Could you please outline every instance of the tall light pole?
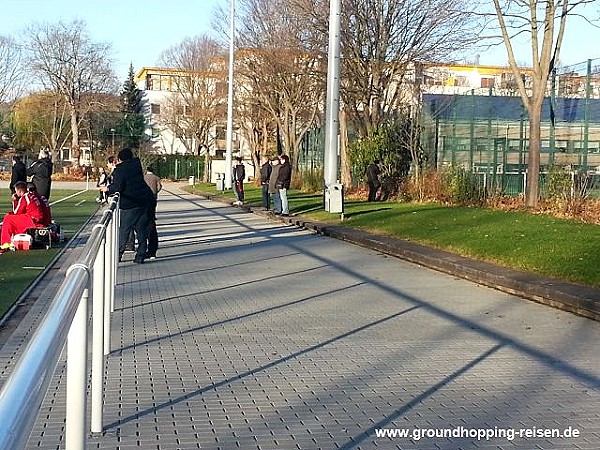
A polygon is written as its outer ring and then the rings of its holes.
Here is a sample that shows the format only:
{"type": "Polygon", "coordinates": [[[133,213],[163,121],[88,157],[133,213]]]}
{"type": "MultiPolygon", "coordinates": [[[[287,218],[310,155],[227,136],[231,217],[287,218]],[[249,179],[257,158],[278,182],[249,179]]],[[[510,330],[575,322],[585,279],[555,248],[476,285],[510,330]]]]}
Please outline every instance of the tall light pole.
{"type": "Polygon", "coordinates": [[[112,150],[114,153],[115,147],[115,129],[113,128],[111,128],[112,140],[112,150]]]}
{"type": "Polygon", "coordinates": [[[229,60],[229,71],[228,94],[227,122],[226,141],[225,177],[224,184],[226,189],[232,189],[232,157],[233,135],[233,111],[234,61],[234,50],[235,28],[235,0],[231,0],[230,37],[229,60]]]}
{"type": "Polygon", "coordinates": [[[341,0],[330,0],[329,37],[327,81],[326,116],[324,168],[325,186],[325,210],[331,212],[340,212],[337,207],[331,208],[332,202],[328,201],[334,193],[336,196],[342,192],[334,192],[334,186],[337,182],[338,162],[337,164],[339,142],[339,108],[340,104],[339,93],[340,51],[341,0]]]}

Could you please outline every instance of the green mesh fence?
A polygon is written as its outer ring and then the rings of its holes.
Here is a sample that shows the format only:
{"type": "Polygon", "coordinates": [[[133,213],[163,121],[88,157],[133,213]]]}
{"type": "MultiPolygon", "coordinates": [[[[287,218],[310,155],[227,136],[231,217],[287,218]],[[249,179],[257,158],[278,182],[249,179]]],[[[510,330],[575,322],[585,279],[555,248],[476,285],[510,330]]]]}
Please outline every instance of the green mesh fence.
{"type": "MultiPolygon", "coordinates": [[[[515,194],[524,192],[529,142],[529,120],[521,99],[517,94],[491,88],[488,95],[475,95],[474,91],[463,95],[423,94],[422,122],[423,130],[421,142],[427,153],[429,162],[438,167],[446,165],[459,165],[476,172],[488,191],[515,194]]],[[[542,112],[541,147],[540,163],[542,176],[540,182],[544,183],[544,176],[552,166],[559,166],[588,179],[586,185],[597,188],[600,181],[600,60],[591,61],[563,68],[552,75],[542,112]]]]}

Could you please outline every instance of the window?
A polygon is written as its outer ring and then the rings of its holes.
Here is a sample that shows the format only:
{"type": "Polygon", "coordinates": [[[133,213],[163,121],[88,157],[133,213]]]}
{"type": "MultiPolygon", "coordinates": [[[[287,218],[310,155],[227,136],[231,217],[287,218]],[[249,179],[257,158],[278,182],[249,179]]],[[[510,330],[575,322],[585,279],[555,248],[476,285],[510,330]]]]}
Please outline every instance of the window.
{"type": "Polygon", "coordinates": [[[151,113],[154,114],[159,115],[160,113],[160,104],[151,103],[151,113]]]}
{"type": "Polygon", "coordinates": [[[454,86],[458,86],[463,87],[468,86],[467,79],[467,77],[463,76],[456,76],[454,82],[454,86]]]}
{"type": "Polygon", "coordinates": [[[217,126],[216,129],[216,139],[221,140],[225,140],[226,138],[226,128],[221,126],[217,126]]]}
{"type": "Polygon", "coordinates": [[[481,81],[481,87],[484,88],[493,88],[495,85],[495,79],[493,78],[482,78],[481,81]]]}

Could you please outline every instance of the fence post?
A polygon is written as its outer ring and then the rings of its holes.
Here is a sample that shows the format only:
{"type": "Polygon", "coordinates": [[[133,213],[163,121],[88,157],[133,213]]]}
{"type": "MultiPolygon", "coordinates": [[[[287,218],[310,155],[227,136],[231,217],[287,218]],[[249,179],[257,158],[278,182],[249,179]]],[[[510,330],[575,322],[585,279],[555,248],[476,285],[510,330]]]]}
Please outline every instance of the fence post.
{"type": "Polygon", "coordinates": [[[91,433],[102,433],[103,411],[103,392],[104,358],[104,306],[106,302],[105,279],[106,271],[105,261],[106,225],[98,224],[93,227],[103,229],[101,243],[97,254],[94,261],[92,276],[93,281],[92,300],[92,318],[93,322],[92,335],[92,367],[91,390],[91,433]]]}
{"type": "Polygon", "coordinates": [[[114,293],[114,255],[115,251],[114,244],[114,223],[116,220],[116,216],[115,211],[108,211],[108,213],[112,214],[112,220],[109,224],[106,231],[106,238],[104,243],[105,275],[104,281],[105,285],[105,295],[103,308],[104,322],[103,320],[104,330],[103,336],[104,344],[104,355],[108,355],[110,352],[110,336],[111,314],[111,305],[113,301],[114,293]]]}
{"type": "Polygon", "coordinates": [[[120,239],[119,233],[120,225],[120,210],[118,206],[115,210],[115,216],[116,220],[113,220],[113,232],[112,239],[113,237],[112,249],[113,255],[112,261],[113,267],[112,276],[113,276],[111,288],[111,300],[110,311],[114,313],[114,289],[116,284],[118,263],[119,263],[120,253],[119,245],[120,239]]]}
{"type": "MultiPolygon", "coordinates": [[[[68,334],[67,343],[67,403],[65,433],[65,444],[66,450],[84,450],[86,446],[85,422],[86,416],[87,360],[87,317],[89,289],[86,288],[81,299],[68,334]]],[[[71,270],[84,268],[89,273],[89,269],[82,264],[75,264],[69,268],[67,275],[71,270]]],[[[88,287],[90,281],[88,275],[88,287]]]]}

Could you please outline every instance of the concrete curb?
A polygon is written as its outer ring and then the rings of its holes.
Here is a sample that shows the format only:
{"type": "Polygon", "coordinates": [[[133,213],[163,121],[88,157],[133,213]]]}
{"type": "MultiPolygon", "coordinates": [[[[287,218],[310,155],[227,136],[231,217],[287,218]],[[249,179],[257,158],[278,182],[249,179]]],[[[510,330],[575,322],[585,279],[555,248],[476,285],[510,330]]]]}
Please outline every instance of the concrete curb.
{"type": "Polygon", "coordinates": [[[276,217],[261,211],[252,211],[251,208],[245,208],[253,212],[270,216],[285,222],[328,236],[368,248],[483,285],[598,321],[600,321],[600,289],[563,281],[526,272],[502,267],[497,265],[464,257],[442,250],[432,248],[406,240],[373,234],[355,229],[304,220],[300,216],[276,217]]]}

